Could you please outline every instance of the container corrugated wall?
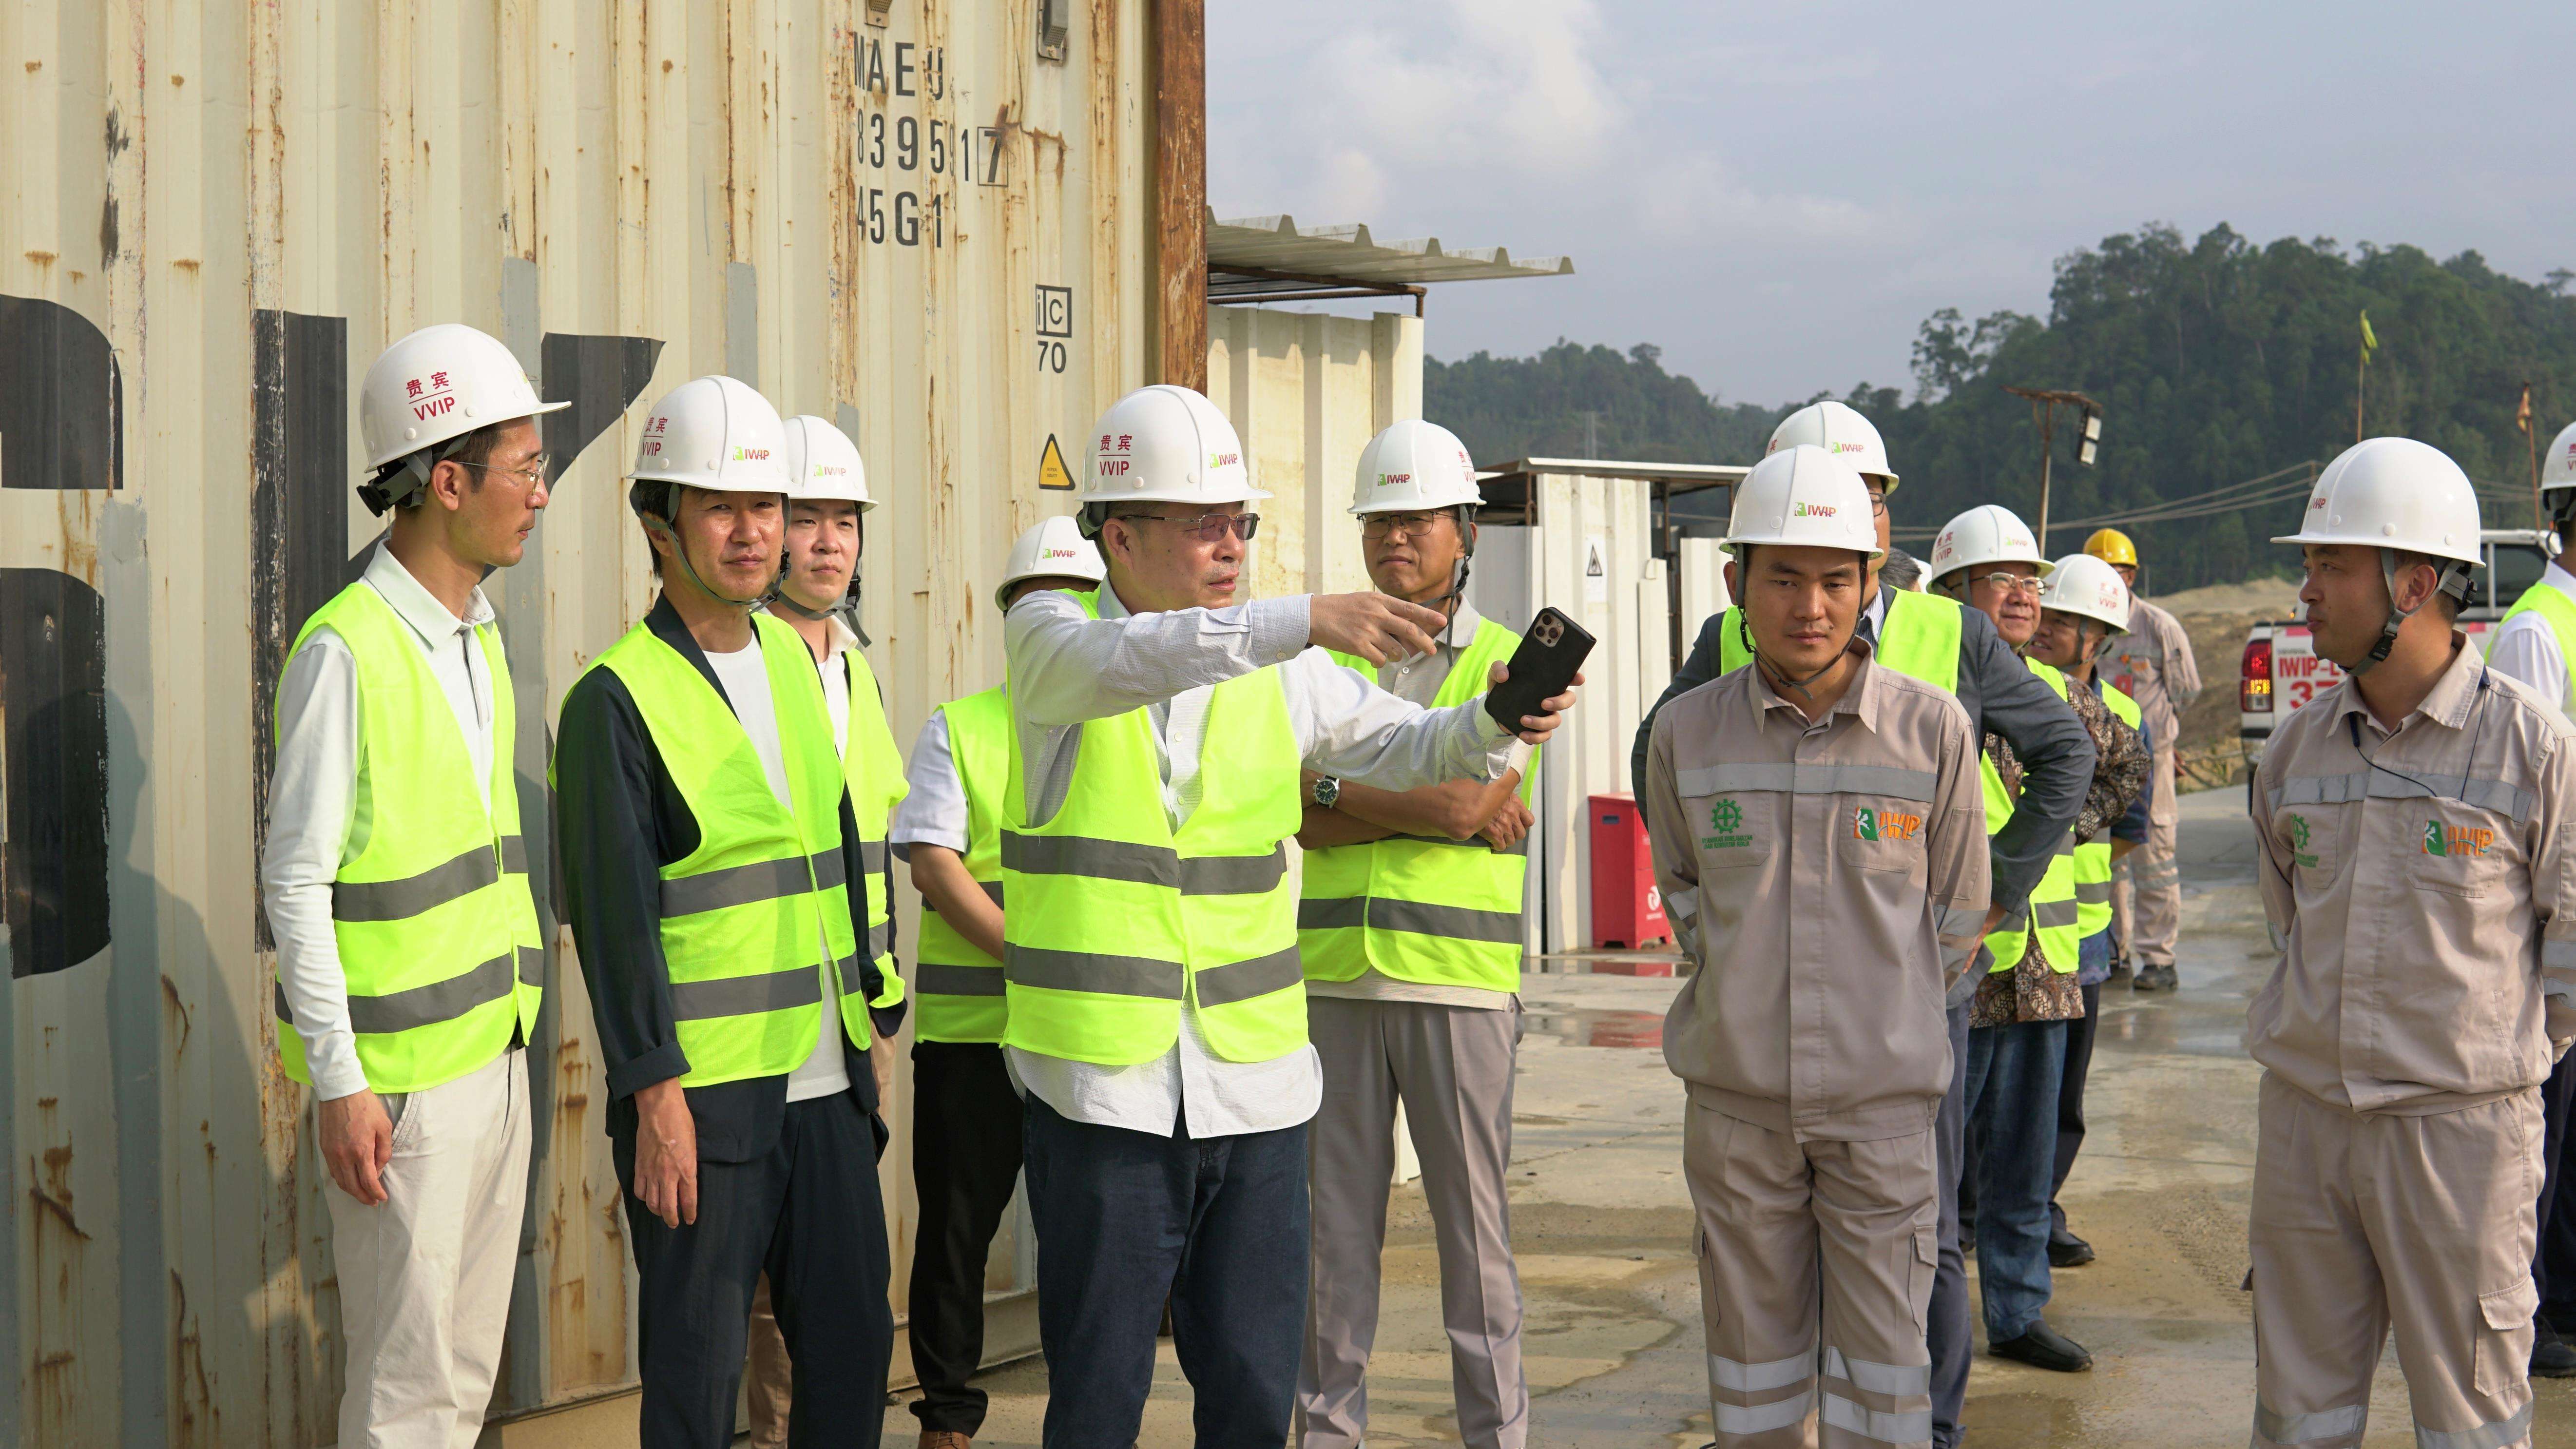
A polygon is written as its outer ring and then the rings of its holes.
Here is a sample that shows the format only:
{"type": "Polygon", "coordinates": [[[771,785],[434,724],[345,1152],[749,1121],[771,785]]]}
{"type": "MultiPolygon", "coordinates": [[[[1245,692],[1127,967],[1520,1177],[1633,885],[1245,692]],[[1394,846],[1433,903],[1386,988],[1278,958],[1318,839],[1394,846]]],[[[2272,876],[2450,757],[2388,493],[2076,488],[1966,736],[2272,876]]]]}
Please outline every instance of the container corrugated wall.
{"type": "MultiPolygon", "coordinates": [[[[1144,0],[1073,5],[1063,61],[1041,58],[1035,5],[852,0],[34,1],[0,12],[0,824],[9,987],[0,993],[0,1156],[8,1161],[10,1249],[0,1256],[0,1444],[300,1446],[330,1441],[341,1354],[321,1187],[299,1090],[277,1073],[255,878],[269,690],[296,624],[345,580],[374,523],[352,500],[357,380],[386,341],[428,321],[464,320],[504,338],[567,411],[547,420],[564,471],[528,562],[494,581],[525,718],[516,756],[523,796],[538,803],[546,744],[533,723],[650,602],[644,550],[617,481],[642,400],[699,372],[733,371],[791,412],[834,416],[859,439],[880,499],[864,554],[871,652],[904,745],[931,706],[999,678],[999,632],[985,585],[1013,532],[1070,501],[1038,487],[1048,440],[1078,470],[1090,419],[1146,374],[1153,288],[1145,171],[1153,143],[1144,0]]],[[[569,948],[557,951],[533,1072],[539,1156],[500,1404],[509,1412],[572,1400],[633,1381],[627,1256],[585,996],[569,948]]],[[[904,1262],[914,1214],[899,1141],[885,1173],[904,1262]]],[[[995,1287],[1017,1287],[1029,1254],[1008,1240],[995,1251],[995,1287]]]]}

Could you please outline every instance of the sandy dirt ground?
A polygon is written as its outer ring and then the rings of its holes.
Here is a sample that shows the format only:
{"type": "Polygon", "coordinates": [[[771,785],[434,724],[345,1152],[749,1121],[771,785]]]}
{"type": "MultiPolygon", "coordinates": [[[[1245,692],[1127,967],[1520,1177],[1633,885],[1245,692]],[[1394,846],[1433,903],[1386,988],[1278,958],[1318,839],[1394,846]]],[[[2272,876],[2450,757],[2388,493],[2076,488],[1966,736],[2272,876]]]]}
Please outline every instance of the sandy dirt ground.
{"type": "MultiPolygon", "coordinates": [[[[2062,1201],[2100,1259],[2059,1275],[2049,1321],[2096,1352],[2093,1372],[2062,1376],[1978,1356],[1966,1412],[1971,1443],[1983,1447],[2241,1445],[2249,1430],[2253,1371],[2244,1239],[2258,1072],[2241,1050],[2245,1004],[2268,970],[2271,956],[2251,881],[2253,840],[2236,790],[2187,797],[2182,832],[2186,905],[2179,994],[2142,996],[2109,987],[2088,1099],[2093,1126],[2062,1201]]],[[[1528,1028],[1517,1085],[1512,1223],[1528,1304],[1526,1347],[1533,1394],[1531,1446],[1700,1446],[1710,1438],[1687,1195],[1679,1172],[1681,1095],[1657,1051],[1670,979],[1553,973],[1527,977],[1528,1028]]],[[[1418,1187],[1398,1190],[1390,1214],[1385,1311],[1373,1363],[1371,1446],[1456,1444],[1428,1216],[1418,1187]]],[[[1044,1366],[1033,1360],[985,1375],[993,1410],[979,1445],[1036,1446],[1044,1403],[1044,1366]]],[[[1188,1445],[1189,1392],[1165,1343],[1141,1445],[1188,1445]]],[[[2395,1449],[2414,1440],[2393,1352],[2379,1372],[2367,1444],[2395,1449]]],[[[2537,1444],[2576,1447],[2576,1381],[2540,1384],[2537,1444]]],[[[910,1445],[917,1423],[901,1406],[889,1409],[887,1443],[910,1445]]]]}

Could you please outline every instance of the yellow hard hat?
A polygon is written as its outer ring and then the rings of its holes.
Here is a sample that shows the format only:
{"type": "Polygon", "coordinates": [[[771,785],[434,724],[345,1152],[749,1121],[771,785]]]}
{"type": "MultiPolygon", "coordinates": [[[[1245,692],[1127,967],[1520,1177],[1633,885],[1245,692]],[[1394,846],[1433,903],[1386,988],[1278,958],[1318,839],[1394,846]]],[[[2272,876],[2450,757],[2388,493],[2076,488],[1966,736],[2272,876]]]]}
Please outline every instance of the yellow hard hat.
{"type": "Polygon", "coordinates": [[[2097,531],[2088,538],[2083,549],[2084,553],[2111,565],[2136,567],[2138,560],[2134,544],[2126,534],[2116,529],[2104,528],[2097,531]]]}

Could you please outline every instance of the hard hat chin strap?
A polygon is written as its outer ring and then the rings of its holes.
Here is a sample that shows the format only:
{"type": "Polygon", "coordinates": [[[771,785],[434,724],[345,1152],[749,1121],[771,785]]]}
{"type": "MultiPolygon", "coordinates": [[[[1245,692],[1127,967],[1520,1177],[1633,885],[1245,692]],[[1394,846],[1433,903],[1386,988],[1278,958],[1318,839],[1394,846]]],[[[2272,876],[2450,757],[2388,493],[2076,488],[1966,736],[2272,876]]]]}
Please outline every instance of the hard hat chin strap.
{"type": "Polygon", "coordinates": [[[647,530],[671,542],[674,557],[684,574],[698,589],[720,602],[748,613],[782,599],[785,574],[783,557],[780,572],[760,595],[747,600],[733,598],[715,589],[694,569],[684,542],[666,519],[646,512],[642,520],[647,530]]]}
{"type": "Polygon", "coordinates": [[[1842,661],[1839,654],[1817,669],[1799,678],[1792,678],[1760,649],[1750,632],[1748,618],[1740,607],[1737,611],[1739,631],[1744,645],[1764,677],[1780,690],[1793,690],[1811,702],[1816,698],[1808,686],[1842,661]]]}
{"type": "MultiPolygon", "coordinates": [[[[2402,608],[2397,604],[2396,583],[2397,575],[2396,550],[2384,547],[2378,550],[2384,584],[2389,600],[2389,611],[2379,637],[2365,656],[2346,672],[2356,676],[2364,674],[2387,658],[2393,650],[2403,623],[2424,607],[2402,608]]],[[[2438,566],[2436,593],[2450,593],[2456,599],[2464,598],[2469,566],[2455,561],[2445,561],[2438,566]]],[[[2428,594],[2425,604],[2429,604],[2432,596],[2428,594]]]]}

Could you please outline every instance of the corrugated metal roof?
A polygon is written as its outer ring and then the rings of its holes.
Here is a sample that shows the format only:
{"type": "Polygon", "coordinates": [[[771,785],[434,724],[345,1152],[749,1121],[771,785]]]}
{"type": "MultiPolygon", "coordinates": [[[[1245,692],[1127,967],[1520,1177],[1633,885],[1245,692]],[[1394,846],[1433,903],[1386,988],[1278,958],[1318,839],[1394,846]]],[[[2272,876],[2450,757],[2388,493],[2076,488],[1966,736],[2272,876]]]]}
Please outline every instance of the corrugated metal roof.
{"type": "Polygon", "coordinates": [[[1457,281],[1571,275],[1575,269],[1569,256],[1514,258],[1505,247],[1449,248],[1436,237],[1378,241],[1364,223],[1301,227],[1287,214],[1220,220],[1210,216],[1207,239],[1208,263],[1213,273],[1239,268],[1390,287],[1457,281]]]}

